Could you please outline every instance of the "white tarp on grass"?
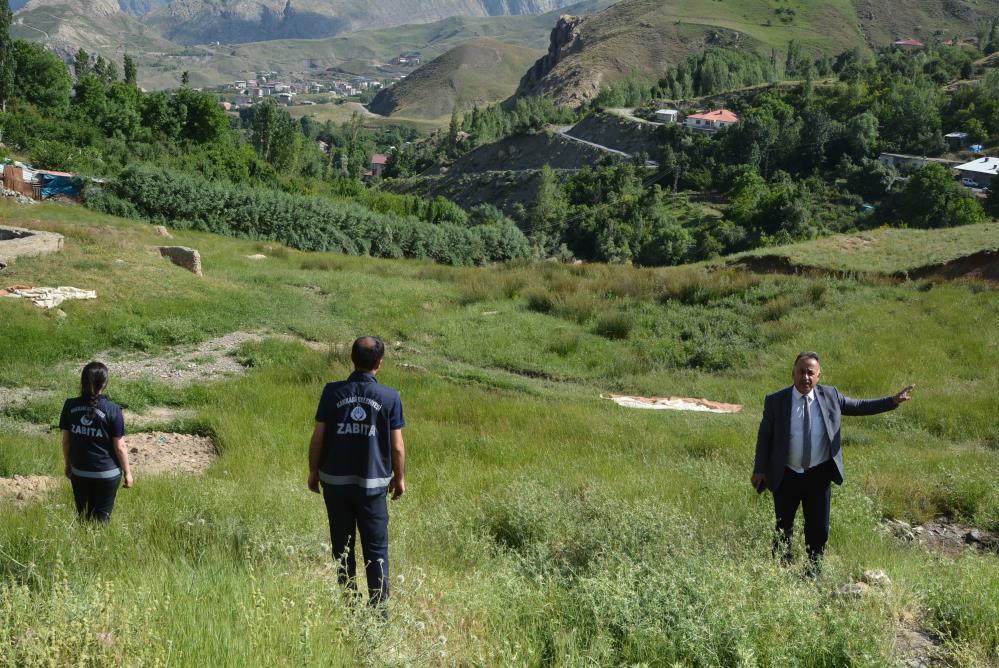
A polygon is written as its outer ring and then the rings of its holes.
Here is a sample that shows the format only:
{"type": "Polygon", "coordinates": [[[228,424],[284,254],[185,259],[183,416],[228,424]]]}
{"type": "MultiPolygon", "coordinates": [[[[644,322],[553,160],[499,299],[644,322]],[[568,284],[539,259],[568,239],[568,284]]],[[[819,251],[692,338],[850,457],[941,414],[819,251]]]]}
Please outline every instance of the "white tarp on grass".
{"type": "Polygon", "coordinates": [[[742,405],[728,404],[697,398],[675,397],[645,397],[610,394],[603,394],[601,398],[610,399],[622,407],[657,410],[676,410],[730,414],[742,411],[742,405]]]}
{"type": "Polygon", "coordinates": [[[63,286],[57,287],[22,287],[14,286],[0,291],[0,295],[15,298],[23,298],[31,301],[38,306],[47,309],[56,307],[66,300],[71,299],[97,299],[96,291],[79,289],[74,287],[63,286]]]}

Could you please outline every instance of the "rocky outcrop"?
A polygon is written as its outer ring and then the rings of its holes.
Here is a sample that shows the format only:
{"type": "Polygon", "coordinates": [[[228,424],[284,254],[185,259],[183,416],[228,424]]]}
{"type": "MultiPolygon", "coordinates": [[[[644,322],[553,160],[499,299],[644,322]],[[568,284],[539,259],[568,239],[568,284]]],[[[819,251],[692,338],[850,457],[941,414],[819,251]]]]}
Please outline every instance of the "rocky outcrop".
{"type": "Polygon", "coordinates": [[[179,246],[165,246],[158,249],[161,255],[170,259],[174,264],[183,268],[199,276],[203,276],[200,253],[195,249],[179,246]]]}
{"type": "Polygon", "coordinates": [[[33,256],[45,253],[62,251],[64,240],[62,235],[54,233],[26,229],[14,227],[0,226],[0,270],[18,257],[33,256]]]}
{"type": "Polygon", "coordinates": [[[583,42],[580,29],[586,17],[562,15],[559,19],[551,33],[548,53],[537,61],[534,65],[522,78],[516,95],[536,95],[543,92],[544,78],[554,70],[556,66],[570,54],[577,52],[583,48],[583,42]]]}

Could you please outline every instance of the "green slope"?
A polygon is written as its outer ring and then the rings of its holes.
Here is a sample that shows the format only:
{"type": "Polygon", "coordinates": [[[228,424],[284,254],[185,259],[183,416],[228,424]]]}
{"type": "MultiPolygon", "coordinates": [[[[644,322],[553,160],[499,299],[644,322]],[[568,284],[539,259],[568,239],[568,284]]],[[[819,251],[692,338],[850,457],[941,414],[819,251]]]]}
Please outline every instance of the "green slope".
{"type": "Polygon", "coordinates": [[[515,92],[521,76],[540,54],[537,50],[508,45],[491,38],[480,38],[462,44],[414,71],[402,81],[380,92],[368,107],[372,112],[388,116],[398,115],[432,119],[450,116],[453,111],[463,112],[477,106],[481,107],[507,98],[515,92]]]}
{"type": "Polygon", "coordinates": [[[522,94],[544,93],[562,102],[578,103],[595,95],[602,84],[636,70],[651,80],[660,76],[668,66],[713,44],[784,53],[790,40],[796,40],[811,55],[834,54],[855,46],[880,46],[901,36],[930,36],[935,30],[966,35],[973,33],[978,20],[999,15],[999,3],[981,3],[970,0],[892,0],[855,6],[851,0],[726,0],[722,2],[703,2],[699,0],[624,0],[582,21],[575,29],[576,39],[555,45],[560,49],[556,65],[548,65],[523,81],[522,94]]]}
{"type": "Polygon", "coordinates": [[[902,624],[919,629],[947,665],[990,666],[999,642],[999,574],[994,555],[969,549],[945,555],[891,538],[881,527],[885,516],[922,522],[944,514],[981,529],[999,530],[999,427],[994,417],[999,365],[987,363],[999,343],[996,291],[962,283],[910,284],[618,266],[540,264],[458,269],[418,262],[300,253],[268,244],[179,230],[171,242],[200,249],[206,275],[196,277],[149,251],[163,242],[148,225],[96,215],[74,206],[0,204],[0,221],[64,233],[63,252],[18,260],[4,271],[4,284],[69,285],[97,290],[97,300],[65,302],[60,315],[14,299],[0,299],[0,384],[8,401],[11,387],[52,392],[0,408],[0,476],[50,475],[54,487],[24,509],[0,500],[0,633],[9,665],[56,664],[210,666],[333,665],[653,665],[894,666],[907,662],[902,624]],[[322,384],[348,373],[347,345],[358,333],[382,333],[389,349],[379,380],[400,389],[406,410],[407,496],[391,505],[391,601],[388,624],[336,588],[322,499],[306,490],[306,450],[322,384]],[[75,523],[56,434],[31,427],[53,423],[85,360],[162,354],[240,330],[262,331],[269,339],[239,349],[246,374],[176,389],[153,377],[112,380],[107,393],[139,413],[169,405],[195,415],[160,427],[213,436],[221,456],[203,476],[137,474],[135,488],[120,491],[112,524],[101,531],[75,523]],[[748,484],[764,394],[788,385],[790,360],[804,348],[822,353],[824,379],[852,396],[872,398],[916,381],[914,400],[888,415],[847,418],[844,429],[845,484],[833,491],[831,540],[821,578],[808,580],[799,564],[783,568],[770,558],[772,504],[748,484]],[[629,410],[599,398],[601,392],[704,397],[745,406],[735,415],[629,410]],[[883,569],[892,582],[858,595],[842,593],[868,569],[883,569]],[[618,340],[599,334],[607,316],[630,319],[632,330],[618,340]]]}

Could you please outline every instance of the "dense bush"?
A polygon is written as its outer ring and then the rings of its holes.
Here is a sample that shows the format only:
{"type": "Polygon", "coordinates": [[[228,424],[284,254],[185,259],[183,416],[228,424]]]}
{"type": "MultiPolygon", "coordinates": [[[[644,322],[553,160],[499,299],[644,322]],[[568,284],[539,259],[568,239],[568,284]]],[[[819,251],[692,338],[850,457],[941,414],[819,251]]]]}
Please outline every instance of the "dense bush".
{"type": "Polygon", "coordinates": [[[186,227],[246,238],[275,240],[305,250],[327,250],[356,255],[429,258],[448,264],[465,265],[513,259],[528,254],[528,243],[522,233],[510,224],[482,225],[470,228],[448,223],[434,224],[390,214],[379,214],[354,203],[222,183],[212,183],[183,173],[146,166],[130,166],[124,170],[109,192],[90,192],[87,206],[114,214],[130,213],[129,204],[140,217],[169,222],[176,227],[186,227]]]}

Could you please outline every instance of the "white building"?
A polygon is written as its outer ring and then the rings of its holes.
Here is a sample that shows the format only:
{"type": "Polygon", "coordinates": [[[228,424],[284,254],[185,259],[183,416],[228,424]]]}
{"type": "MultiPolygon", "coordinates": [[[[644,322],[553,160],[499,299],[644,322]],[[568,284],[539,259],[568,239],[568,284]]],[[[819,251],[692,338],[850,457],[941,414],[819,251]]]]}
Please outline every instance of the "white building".
{"type": "Polygon", "coordinates": [[[714,133],[738,123],[739,119],[738,115],[731,111],[726,109],[717,109],[687,116],[685,120],[685,124],[688,128],[699,131],[714,133]]]}
{"type": "Polygon", "coordinates": [[[960,173],[961,177],[970,179],[974,181],[981,187],[992,187],[993,183],[999,184],[999,180],[995,180],[999,173],[999,158],[993,157],[983,157],[964,164],[958,165],[955,169],[960,173]]]}
{"type": "Polygon", "coordinates": [[[655,112],[656,121],[664,123],[676,123],[678,120],[679,112],[675,109],[660,109],[655,112]]]}

